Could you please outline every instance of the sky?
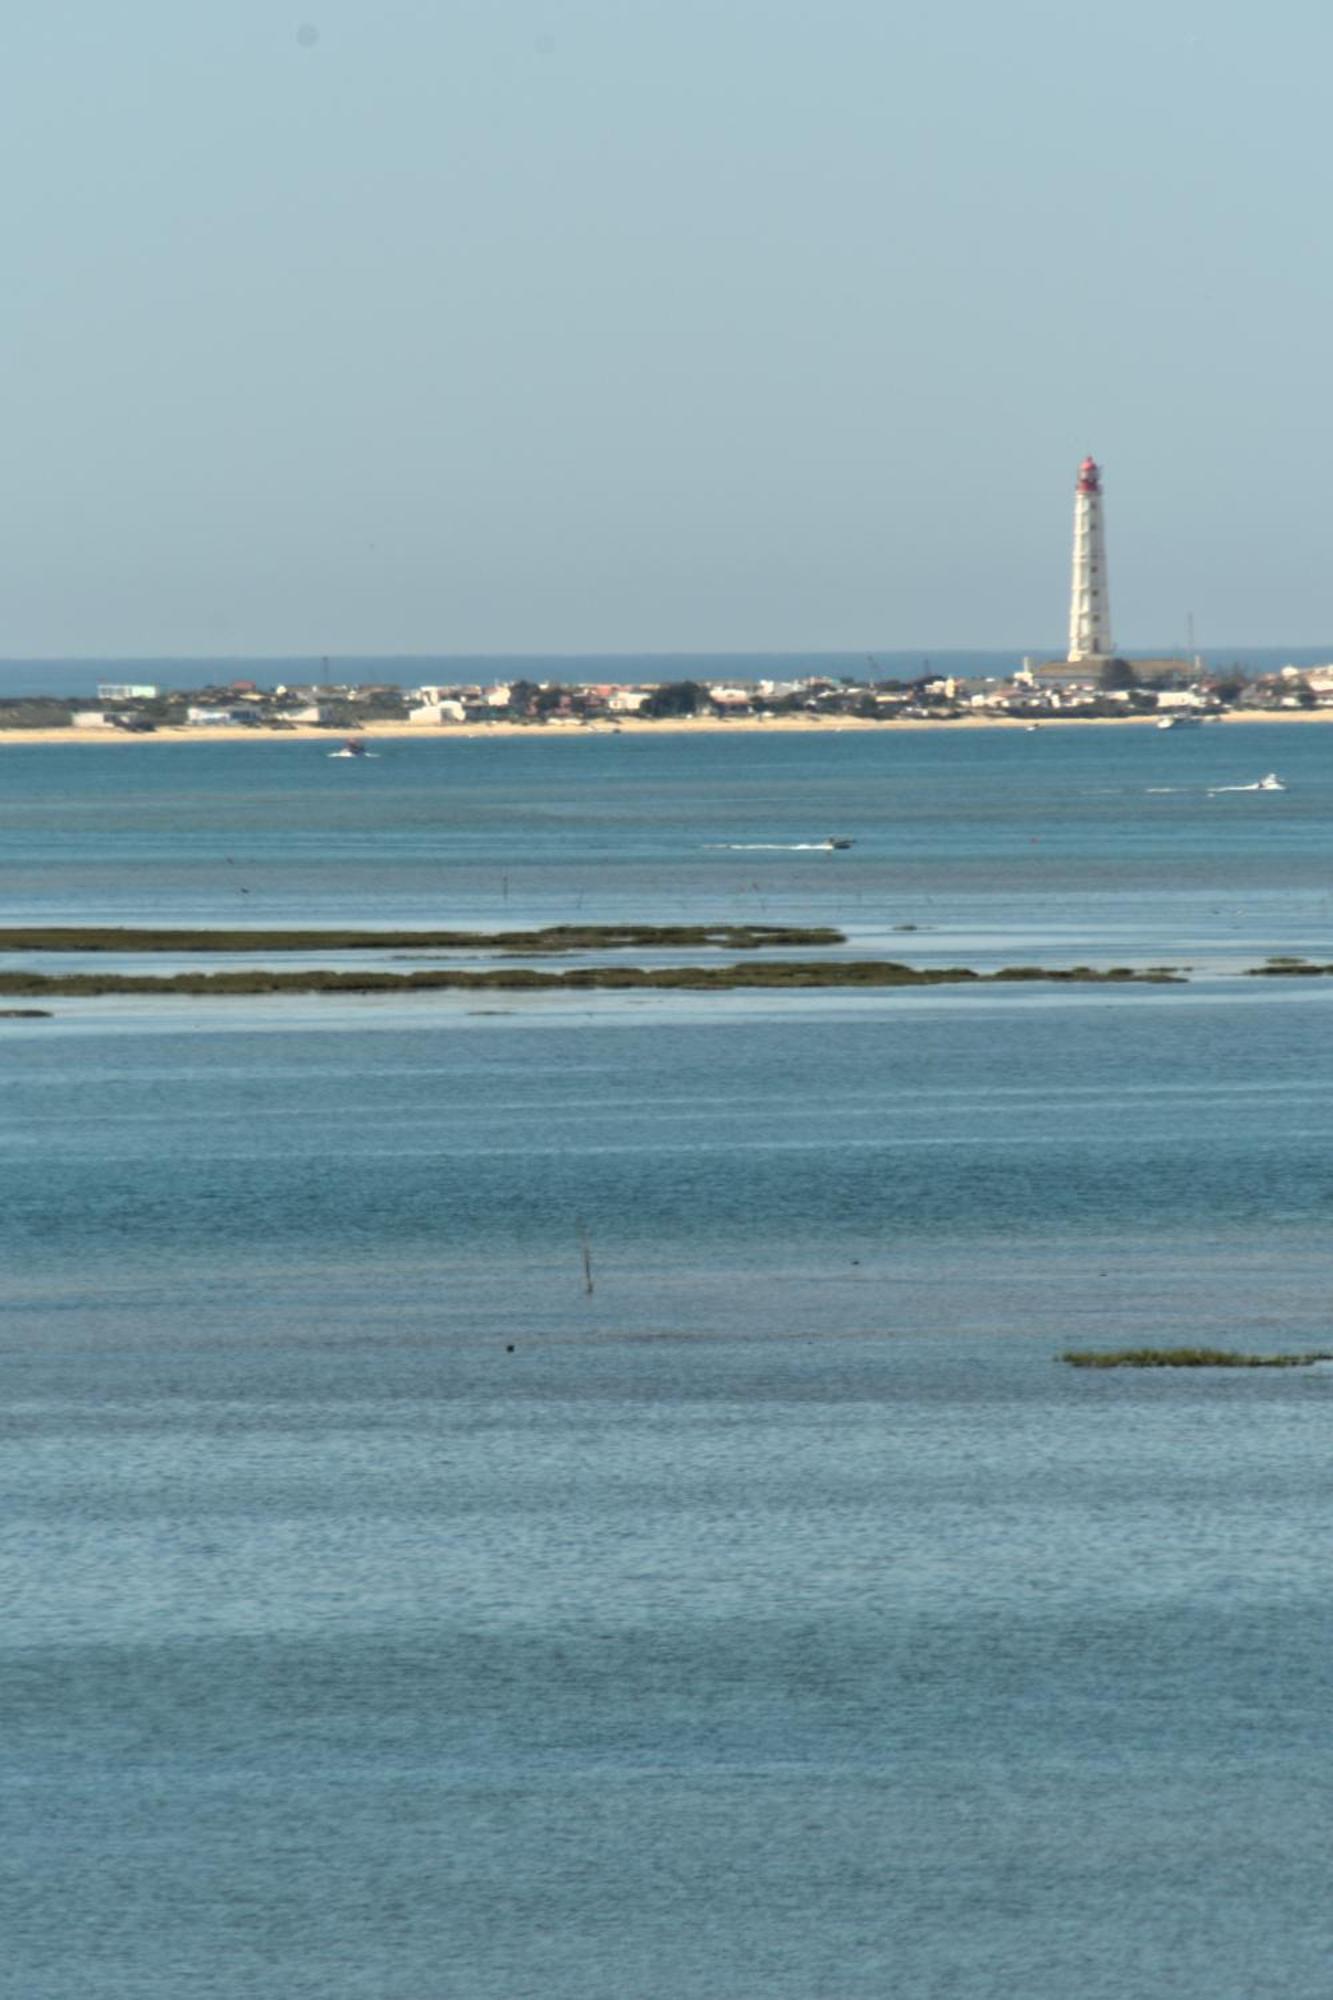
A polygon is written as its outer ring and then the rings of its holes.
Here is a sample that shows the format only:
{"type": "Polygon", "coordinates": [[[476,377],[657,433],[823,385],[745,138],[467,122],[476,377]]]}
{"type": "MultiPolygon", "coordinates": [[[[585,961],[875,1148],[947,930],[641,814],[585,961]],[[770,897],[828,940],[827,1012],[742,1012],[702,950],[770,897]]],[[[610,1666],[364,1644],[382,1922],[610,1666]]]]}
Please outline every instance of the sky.
{"type": "Polygon", "coordinates": [[[5,367],[0,496],[0,655],[24,657],[1063,647],[1074,474],[1085,451],[1105,464],[1112,609],[1119,646],[1210,645],[1333,643],[1333,560],[1324,468],[1333,440],[1328,98],[1333,12],[1315,0],[1124,0],[1096,12],[1055,0],[205,0],[45,0],[0,14],[0,228],[5,367]]]}

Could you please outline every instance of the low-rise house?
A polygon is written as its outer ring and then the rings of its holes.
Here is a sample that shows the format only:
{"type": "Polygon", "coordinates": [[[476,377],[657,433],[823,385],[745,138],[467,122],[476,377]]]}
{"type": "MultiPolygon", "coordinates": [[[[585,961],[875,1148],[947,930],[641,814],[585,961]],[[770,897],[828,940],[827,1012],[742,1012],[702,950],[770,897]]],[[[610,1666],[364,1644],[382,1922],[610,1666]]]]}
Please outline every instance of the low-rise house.
{"type": "Polygon", "coordinates": [[[410,724],[424,726],[439,726],[452,723],[463,723],[466,719],[467,713],[464,702],[451,697],[422,703],[407,710],[407,719],[410,724]]]}

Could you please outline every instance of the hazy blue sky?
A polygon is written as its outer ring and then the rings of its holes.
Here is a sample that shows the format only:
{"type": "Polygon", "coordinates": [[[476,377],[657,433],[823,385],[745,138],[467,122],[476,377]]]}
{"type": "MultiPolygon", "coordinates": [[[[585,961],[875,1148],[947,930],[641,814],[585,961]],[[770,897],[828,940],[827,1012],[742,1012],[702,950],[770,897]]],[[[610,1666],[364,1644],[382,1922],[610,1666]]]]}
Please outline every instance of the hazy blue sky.
{"type": "Polygon", "coordinates": [[[40,0],[0,16],[5,341],[0,654],[918,647],[1059,643],[1063,634],[1073,470],[1088,449],[1107,465],[1113,612],[1122,646],[1181,639],[1191,609],[1203,644],[1333,641],[1330,192],[1333,13],[1313,0],[1125,0],[1095,12],[1048,0],[195,0],[40,0]]]}

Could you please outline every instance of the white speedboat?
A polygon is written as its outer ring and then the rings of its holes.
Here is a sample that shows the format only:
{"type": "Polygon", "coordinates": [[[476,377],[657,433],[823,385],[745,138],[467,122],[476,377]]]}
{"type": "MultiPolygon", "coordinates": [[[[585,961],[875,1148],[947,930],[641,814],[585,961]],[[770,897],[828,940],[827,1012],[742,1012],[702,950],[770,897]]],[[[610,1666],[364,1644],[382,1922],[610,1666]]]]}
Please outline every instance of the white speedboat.
{"type": "Polygon", "coordinates": [[[1270,772],[1259,779],[1248,784],[1209,788],[1209,796],[1227,793],[1285,792],[1287,787],[1277,774],[1270,772]]]}
{"type": "Polygon", "coordinates": [[[364,744],[359,739],[348,738],[340,748],[328,754],[330,758],[339,759],[355,759],[373,757],[377,754],[368,752],[364,744]]]}
{"type": "Polygon", "coordinates": [[[1173,715],[1160,718],[1156,725],[1159,730],[1173,730],[1196,727],[1200,726],[1201,718],[1193,715],[1173,715]]]}

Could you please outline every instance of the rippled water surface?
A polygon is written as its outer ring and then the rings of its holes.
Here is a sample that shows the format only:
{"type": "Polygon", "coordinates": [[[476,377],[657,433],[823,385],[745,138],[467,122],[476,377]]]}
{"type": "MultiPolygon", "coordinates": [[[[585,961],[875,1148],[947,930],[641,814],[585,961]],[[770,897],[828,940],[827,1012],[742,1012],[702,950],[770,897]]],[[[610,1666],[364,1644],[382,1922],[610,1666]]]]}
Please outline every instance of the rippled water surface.
{"type": "Polygon", "coordinates": [[[4,752],[5,919],[497,922],[533,918],[813,913],[926,950],[1192,959],[1190,986],[802,995],[54,1003],[50,1022],[0,1022],[0,1511],[1,1992],[22,2000],[185,2000],[273,1993],[381,2000],[936,2000],[1323,1999],[1328,1987],[1333,1372],[1086,1374],[1057,1363],[1063,1348],[1159,1341],[1329,1349],[1333,986],[1232,976],[1270,950],[1329,957],[1333,732],[1292,730],[760,742],[422,746],[351,771],[289,745],[4,752]],[[727,840],[851,834],[850,854],[732,853],[727,840]],[[1205,786],[1278,765],[1289,793],[1204,802],[1205,786]]]}

